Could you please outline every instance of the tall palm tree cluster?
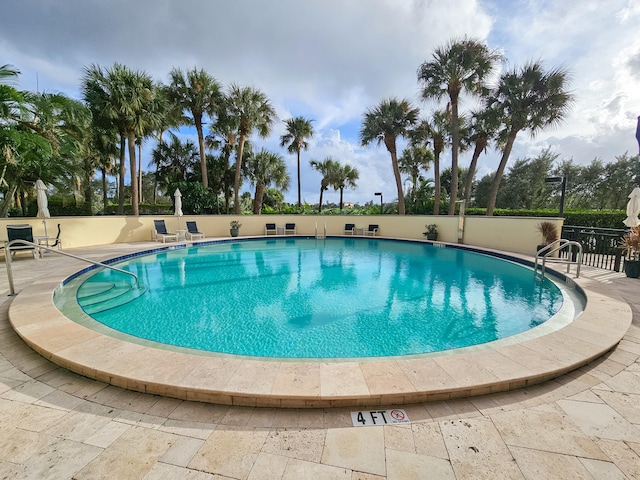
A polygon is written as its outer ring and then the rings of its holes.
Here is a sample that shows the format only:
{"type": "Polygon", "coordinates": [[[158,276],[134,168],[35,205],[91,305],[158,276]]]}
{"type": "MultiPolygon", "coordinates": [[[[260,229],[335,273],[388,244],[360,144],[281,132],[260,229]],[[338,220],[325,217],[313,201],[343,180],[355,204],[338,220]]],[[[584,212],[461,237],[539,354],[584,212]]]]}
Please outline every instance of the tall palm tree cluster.
{"type": "MultiPolygon", "coordinates": [[[[201,191],[217,199],[223,196],[226,212],[242,213],[240,189],[246,178],[255,188],[253,212],[261,213],[264,193],[271,185],[285,191],[291,182],[283,157],[276,153],[252,148],[251,136],[269,137],[277,116],[267,96],[260,89],[234,84],[225,87],[203,69],[171,69],[167,85],[153,80],[149,74],[115,62],[110,68],[92,64],[84,69],[81,81],[83,102],[58,95],[23,92],[13,87],[19,72],[7,65],[0,67],[0,191],[5,194],[0,205],[0,216],[6,216],[11,205],[27,205],[36,180],[73,190],[87,213],[92,212],[93,180],[97,170],[102,175],[103,206],[107,211],[107,175],[117,175],[118,214],[124,213],[125,196],[130,195],[133,215],[139,215],[139,205],[150,190],[143,188],[142,148],[145,140],[152,138],[157,142],[151,157],[156,172],[152,175],[154,203],[158,188],[169,196],[177,184],[200,184],[201,191]],[[170,131],[184,125],[195,127],[198,143],[180,140],[170,131]],[[132,179],[128,193],[124,187],[127,174],[132,179]]],[[[383,144],[390,155],[398,197],[398,212],[414,211],[418,196],[423,194],[429,181],[421,174],[434,166],[433,194],[434,214],[438,214],[441,203],[448,203],[448,214],[453,215],[459,196],[469,203],[478,157],[492,143],[503,152],[494,177],[487,206],[487,215],[493,213],[500,183],[518,132],[527,131],[533,134],[562,120],[573,98],[567,91],[568,73],[563,69],[545,70],[539,61],[494,74],[503,57],[476,39],[454,39],[435,50],[431,58],[420,65],[417,74],[423,100],[437,102],[434,110],[423,118],[408,99],[387,98],[365,112],[360,133],[361,145],[383,144]],[[479,107],[473,112],[459,112],[462,96],[477,100],[479,107]],[[451,170],[441,178],[441,154],[451,148],[451,170]],[[468,170],[459,167],[459,152],[474,148],[468,170]],[[406,138],[408,147],[398,153],[397,138],[406,138]],[[411,188],[403,192],[402,174],[409,177],[411,188]]],[[[329,157],[311,161],[311,166],[321,174],[319,211],[322,207],[323,193],[331,187],[340,192],[340,209],[345,188],[355,188],[359,175],[358,169],[329,157]]],[[[297,157],[297,206],[301,207],[301,151],[309,149],[309,141],[314,135],[313,120],[301,116],[284,120],[285,130],[279,145],[297,157]]]]}
{"type": "MultiPolygon", "coordinates": [[[[119,166],[119,213],[122,213],[125,163],[125,141],[128,149],[130,176],[137,179],[135,144],[147,137],[156,136],[158,144],[151,158],[156,167],[156,179],[166,187],[179,182],[199,181],[204,189],[210,189],[216,194],[224,192],[227,206],[229,205],[229,163],[232,153],[236,153],[235,170],[233,177],[234,213],[241,213],[239,190],[246,174],[256,186],[256,193],[261,195],[253,207],[259,211],[265,186],[273,182],[281,188],[288,188],[289,180],[283,158],[264,151],[254,154],[247,147],[249,137],[255,132],[264,137],[268,136],[276,117],[275,111],[265,94],[257,89],[233,84],[225,91],[218,81],[204,70],[195,68],[187,71],[175,68],[170,72],[170,83],[166,85],[156,84],[145,72],[133,71],[119,63],[107,69],[94,65],[86,68],[82,83],[84,97],[95,124],[108,131],[119,140],[120,161],[119,166]],[[173,134],[168,145],[162,138],[163,132],[182,125],[195,126],[198,142],[198,149],[190,142],[183,143],[173,134]],[[207,148],[218,149],[221,153],[216,159],[207,153],[207,148]],[[205,127],[208,123],[210,133],[205,136],[205,127]],[[196,159],[200,168],[193,168],[196,159]]],[[[132,181],[131,191],[133,214],[138,215],[138,182],[132,181]]]]}
{"type": "Polygon", "coordinates": [[[546,71],[541,62],[530,62],[522,67],[504,71],[493,86],[489,82],[503,56],[476,39],[464,38],[450,41],[447,45],[436,48],[431,58],[420,65],[417,72],[423,100],[447,101],[446,108],[437,108],[425,118],[420,119],[420,111],[406,99],[387,98],[365,112],[359,138],[363,147],[372,143],[384,144],[390,155],[397,188],[399,214],[405,214],[405,196],[403,191],[401,173],[409,174],[413,183],[409,199],[414,202],[421,170],[427,171],[433,161],[434,175],[434,214],[438,214],[441,201],[440,154],[448,145],[451,149],[451,180],[448,195],[448,214],[453,216],[458,200],[459,152],[473,146],[474,152],[465,178],[463,200],[469,201],[478,158],[492,141],[503,153],[494,176],[487,206],[487,215],[493,214],[501,179],[517,135],[520,131],[528,131],[532,135],[563,120],[574,97],[567,91],[568,73],[563,67],[546,71]],[[479,109],[462,116],[459,111],[460,100],[463,93],[478,100],[479,109]],[[396,146],[398,137],[407,138],[409,146],[399,159],[396,146]]]}
{"type": "MultiPolygon", "coordinates": [[[[257,188],[253,211],[260,213],[264,189],[271,185],[286,190],[291,182],[281,155],[263,150],[253,153],[249,139],[255,133],[263,137],[268,136],[276,119],[275,111],[266,95],[258,89],[232,84],[225,90],[214,77],[199,68],[186,71],[175,68],[170,72],[168,85],[155,82],[148,73],[116,63],[110,67],[91,65],[85,68],[82,80],[83,102],[72,100],[62,95],[36,94],[20,91],[10,84],[17,81],[19,71],[7,65],[0,67],[0,189],[4,194],[0,209],[0,215],[6,216],[11,205],[28,203],[26,196],[35,194],[34,183],[39,178],[48,183],[80,192],[88,213],[92,212],[92,181],[98,168],[102,175],[103,204],[106,212],[108,201],[107,174],[117,175],[118,214],[124,213],[126,173],[131,178],[130,193],[133,215],[139,214],[139,204],[142,200],[142,145],[146,139],[155,138],[157,143],[150,157],[156,168],[154,176],[154,202],[157,183],[170,195],[170,187],[182,182],[197,183],[213,195],[224,194],[228,213],[232,192],[234,213],[241,213],[240,188],[246,178],[257,188]],[[198,146],[189,141],[181,141],[171,130],[184,125],[195,126],[198,146]],[[171,135],[167,141],[163,136],[167,131],[171,135]],[[235,165],[229,165],[235,153],[235,165]]],[[[307,141],[313,134],[312,122],[303,116],[285,121],[287,129],[281,143],[292,153],[297,153],[299,171],[301,150],[309,148],[307,141]]],[[[300,174],[298,170],[298,189],[300,193],[300,174]]]]}

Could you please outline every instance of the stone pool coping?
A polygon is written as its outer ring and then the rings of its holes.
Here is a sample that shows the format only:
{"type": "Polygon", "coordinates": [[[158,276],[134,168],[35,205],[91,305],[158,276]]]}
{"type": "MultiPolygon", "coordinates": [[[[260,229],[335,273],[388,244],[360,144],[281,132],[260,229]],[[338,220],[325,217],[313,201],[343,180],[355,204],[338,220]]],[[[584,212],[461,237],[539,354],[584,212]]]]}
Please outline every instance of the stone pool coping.
{"type": "Polygon", "coordinates": [[[52,362],[81,375],[130,390],[194,401],[243,406],[307,408],[409,404],[465,397],[510,390],[537,384],[559,376],[586,364],[607,352],[621,340],[631,324],[632,310],[616,291],[589,279],[571,278],[588,296],[584,312],[572,323],[552,333],[510,345],[498,345],[462,353],[405,358],[398,357],[377,359],[334,361],[306,361],[258,359],[244,357],[200,355],[158,348],[125,341],[93,331],[66,318],[53,304],[53,292],[65,278],[77,271],[77,267],[68,271],[62,269],[48,279],[26,287],[13,300],[9,309],[9,319],[16,332],[30,347],[52,362]]]}

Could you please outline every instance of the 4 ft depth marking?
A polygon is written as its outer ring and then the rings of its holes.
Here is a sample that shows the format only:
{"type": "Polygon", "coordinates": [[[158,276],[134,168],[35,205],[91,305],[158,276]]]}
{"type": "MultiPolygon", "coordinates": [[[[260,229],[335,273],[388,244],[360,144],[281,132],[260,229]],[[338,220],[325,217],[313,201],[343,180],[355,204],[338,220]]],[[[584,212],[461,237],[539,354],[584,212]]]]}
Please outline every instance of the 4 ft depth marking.
{"type": "Polygon", "coordinates": [[[405,411],[401,409],[393,409],[391,410],[354,411],[351,414],[353,426],[368,426],[381,425],[404,424],[411,423],[405,411]]]}

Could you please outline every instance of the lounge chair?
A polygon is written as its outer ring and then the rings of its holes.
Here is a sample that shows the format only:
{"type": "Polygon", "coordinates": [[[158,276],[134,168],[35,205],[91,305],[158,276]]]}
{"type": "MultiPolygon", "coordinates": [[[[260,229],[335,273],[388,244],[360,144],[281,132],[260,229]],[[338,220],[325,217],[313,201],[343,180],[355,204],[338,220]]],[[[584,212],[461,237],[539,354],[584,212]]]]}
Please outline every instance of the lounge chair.
{"type": "Polygon", "coordinates": [[[186,221],[186,226],[187,230],[185,234],[186,235],[186,239],[191,240],[199,238],[204,238],[205,236],[203,233],[199,232],[196,221],[186,221]]]}
{"type": "Polygon", "coordinates": [[[379,226],[380,225],[374,224],[370,224],[368,227],[368,229],[364,231],[365,236],[368,235],[372,236],[376,236],[378,234],[379,226]]]}
{"type": "Polygon", "coordinates": [[[276,225],[275,223],[268,223],[266,224],[265,225],[265,235],[274,234],[274,235],[277,234],[277,230],[276,225]]]}
{"type": "Polygon", "coordinates": [[[290,233],[294,235],[296,234],[296,224],[294,223],[287,223],[285,224],[284,233],[285,235],[290,233]]]}
{"type": "Polygon", "coordinates": [[[152,239],[156,241],[162,241],[162,243],[165,243],[167,239],[177,241],[178,239],[178,235],[174,233],[168,233],[164,220],[154,220],[154,230],[152,233],[152,239]]]}
{"type": "Polygon", "coordinates": [[[347,223],[349,224],[345,224],[344,230],[344,234],[347,235],[354,235],[355,233],[355,224],[347,223]]]}
{"type": "MultiPolygon", "coordinates": [[[[14,240],[23,240],[29,242],[34,243],[32,228],[29,224],[25,224],[6,225],[7,233],[7,244],[14,240]]],[[[19,251],[31,251],[34,258],[37,258],[38,254],[34,246],[26,244],[17,243],[10,246],[9,249],[14,256],[19,251]]]]}

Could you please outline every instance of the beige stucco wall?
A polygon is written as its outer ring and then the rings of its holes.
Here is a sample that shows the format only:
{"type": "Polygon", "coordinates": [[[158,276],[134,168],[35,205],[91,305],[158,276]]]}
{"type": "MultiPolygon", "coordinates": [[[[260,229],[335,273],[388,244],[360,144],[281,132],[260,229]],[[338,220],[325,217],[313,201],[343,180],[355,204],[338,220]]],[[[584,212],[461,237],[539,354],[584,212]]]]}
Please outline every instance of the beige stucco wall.
{"type": "MultiPolygon", "coordinates": [[[[407,239],[424,239],[425,224],[436,223],[439,231],[439,241],[457,243],[459,216],[409,216],[387,215],[372,216],[260,215],[230,216],[184,216],[179,219],[174,216],[118,216],[62,217],[47,219],[47,229],[49,237],[55,237],[57,230],[57,223],[61,225],[63,249],[115,243],[143,241],[150,241],[154,219],[164,218],[168,229],[174,233],[178,228],[178,223],[184,230],[185,220],[196,220],[200,230],[208,237],[229,237],[229,221],[238,219],[242,224],[240,236],[264,235],[265,222],[280,225],[296,223],[298,235],[314,235],[317,227],[319,232],[323,231],[325,222],[328,235],[342,235],[345,223],[354,223],[359,227],[367,228],[369,224],[378,224],[380,228],[379,235],[407,239]]],[[[535,226],[543,219],[530,217],[499,217],[471,216],[464,219],[464,244],[530,255],[534,254],[542,239],[535,226]]],[[[0,220],[0,238],[6,239],[6,224],[26,223],[32,225],[34,235],[44,235],[43,220],[34,218],[9,218],[0,220]]],[[[560,218],[545,218],[544,220],[556,223],[560,229],[564,220],[560,218]]]]}

